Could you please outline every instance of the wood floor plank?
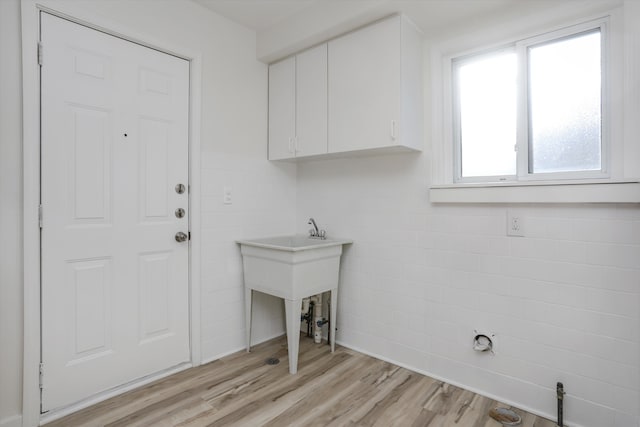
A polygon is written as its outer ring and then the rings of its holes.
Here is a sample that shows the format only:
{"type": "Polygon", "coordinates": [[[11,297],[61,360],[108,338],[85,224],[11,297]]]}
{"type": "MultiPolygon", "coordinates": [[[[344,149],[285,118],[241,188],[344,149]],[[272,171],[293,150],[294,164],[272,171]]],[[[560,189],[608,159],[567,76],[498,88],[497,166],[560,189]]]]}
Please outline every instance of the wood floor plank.
{"type": "Polygon", "coordinates": [[[163,400],[180,393],[188,383],[192,389],[215,378],[222,382],[227,378],[219,374],[233,368],[236,360],[242,361],[236,370],[248,370],[262,366],[265,354],[273,354],[283,347],[282,343],[272,340],[255,347],[253,353],[238,352],[226,357],[192,369],[187,370],[152,383],[146,386],[128,392],[71,415],[59,421],[46,424],[50,427],[83,426],[104,426],[137,411],[142,410],[163,400]]]}
{"type": "MultiPolygon", "coordinates": [[[[286,339],[281,337],[253,347],[251,353],[239,352],[199,367],[187,370],[115,397],[46,425],[52,427],[145,427],[263,426],[268,427],[290,426],[319,427],[367,426],[460,427],[502,427],[487,415],[491,408],[508,406],[468,391],[341,347],[332,354],[328,345],[317,345],[311,340],[301,336],[298,374],[289,376],[286,339]],[[281,361],[276,365],[267,365],[264,360],[273,356],[281,361]]],[[[554,427],[556,423],[512,407],[523,418],[522,427],[554,427]]]]}
{"type": "Polygon", "coordinates": [[[335,407],[340,400],[346,398],[352,393],[358,393],[358,384],[353,380],[360,375],[365,375],[368,369],[367,365],[359,363],[355,357],[348,366],[347,364],[348,375],[343,375],[323,376],[317,380],[314,389],[307,394],[313,397],[311,401],[304,396],[277,416],[264,424],[265,427],[276,427],[284,425],[292,420],[296,420],[296,424],[305,425],[312,425],[318,423],[318,417],[329,408],[335,412],[335,407]]]}
{"type": "MultiPolygon", "coordinates": [[[[302,419],[308,423],[304,425],[332,426],[337,426],[348,425],[352,422],[351,417],[355,409],[359,408],[375,396],[378,391],[375,387],[365,381],[352,378],[349,386],[343,390],[335,390],[336,394],[336,399],[328,401],[326,405],[314,405],[314,416],[302,419]]],[[[377,366],[382,366],[387,364],[376,359],[373,364],[361,364],[365,371],[363,378],[365,378],[372,372],[378,370],[377,366]]]]}
{"type": "Polygon", "coordinates": [[[287,375],[291,377],[284,381],[279,381],[279,385],[271,385],[262,389],[257,393],[251,393],[248,398],[244,395],[233,404],[222,408],[221,412],[226,412],[229,407],[234,410],[218,420],[222,425],[231,425],[241,423],[238,425],[249,425],[242,423],[251,421],[257,425],[263,425],[271,418],[275,417],[292,405],[315,391],[314,382],[321,377],[325,378],[346,373],[350,366],[349,361],[354,362],[352,356],[347,354],[337,354],[339,355],[321,358],[313,365],[313,369],[300,369],[297,376],[287,375]]]}

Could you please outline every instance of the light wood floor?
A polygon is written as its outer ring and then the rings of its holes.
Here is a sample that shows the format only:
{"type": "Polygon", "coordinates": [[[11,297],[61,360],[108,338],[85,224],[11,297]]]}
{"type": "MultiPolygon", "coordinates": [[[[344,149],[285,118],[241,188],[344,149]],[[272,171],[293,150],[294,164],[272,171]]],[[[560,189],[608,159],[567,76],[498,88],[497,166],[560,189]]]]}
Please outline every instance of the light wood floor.
{"type": "MultiPolygon", "coordinates": [[[[51,423],[46,427],[99,426],[182,426],[361,426],[502,427],[499,423],[488,417],[489,410],[495,406],[509,407],[492,400],[342,347],[332,354],[327,344],[317,345],[310,338],[301,337],[298,375],[288,375],[287,340],[283,337],[253,347],[251,353],[240,352],[202,366],[187,370],[111,399],[51,423]],[[268,357],[279,357],[280,364],[272,366],[264,363],[268,357]]],[[[522,427],[554,427],[556,423],[513,408],[523,417],[522,427]]]]}

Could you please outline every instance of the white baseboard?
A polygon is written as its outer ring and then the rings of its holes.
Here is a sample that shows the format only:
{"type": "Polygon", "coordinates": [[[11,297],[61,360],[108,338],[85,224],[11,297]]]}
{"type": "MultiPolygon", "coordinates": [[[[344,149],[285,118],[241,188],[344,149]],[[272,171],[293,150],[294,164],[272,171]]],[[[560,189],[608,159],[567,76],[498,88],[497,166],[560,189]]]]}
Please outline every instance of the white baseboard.
{"type": "Polygon", "coordinates": [[[0,427],[22,427],[22,416],[20,415],[16,415],[0,420],[0,427]]]}

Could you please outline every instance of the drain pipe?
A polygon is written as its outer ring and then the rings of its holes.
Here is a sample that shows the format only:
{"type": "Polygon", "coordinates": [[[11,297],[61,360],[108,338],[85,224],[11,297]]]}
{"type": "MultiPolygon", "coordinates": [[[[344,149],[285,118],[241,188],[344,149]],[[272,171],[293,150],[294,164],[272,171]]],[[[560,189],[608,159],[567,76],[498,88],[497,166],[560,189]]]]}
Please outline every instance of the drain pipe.
{"type": "Polygon", "coordinates": [[[312,326],[313,320],[314,306],[314,302],[309,298],[305,298],[302,300],[301,315],[301,321],[306,321],[306,336],[311,337],[312,326]]]}
{"type": "MultiPolygon", "coordinates": [[[[331,345],[331,324],[330,320],[325,320],[325,324],[326,322],[328,324],[327,343],[330,347],[331,345]]],[[[331,303],[330,298],[328,302],[327,303],[329,316],[330,318],[331,308],[331,303]]]]}
{"type": "Polygon", "coordinates": [[[311,337],[312,337],[313,328],[312,321],[313,323],[314,306],[315,304],[311,301],[310,301],[308,310],[306,315],[307,329],[306,336],[310,338],[311,337]]]}
{"type": "Polygon", "coordinates": [[[557,418],[558,416],[557,424],[559,427],[563,427],[563,401],[565,393],[563,384],[561,382],[557,382],[556,393],[557,391],[557,418]]]}
{"type": "Polygon", "coordinates": [[[314,317],[313,327],[314,335],[314,342],[318,344],[322,342],[322,323],[323,319],[322,312],[322,294],[318,294],[311,297],[311,301],[315,303],[314,312],[315,310],[314,317]]]}

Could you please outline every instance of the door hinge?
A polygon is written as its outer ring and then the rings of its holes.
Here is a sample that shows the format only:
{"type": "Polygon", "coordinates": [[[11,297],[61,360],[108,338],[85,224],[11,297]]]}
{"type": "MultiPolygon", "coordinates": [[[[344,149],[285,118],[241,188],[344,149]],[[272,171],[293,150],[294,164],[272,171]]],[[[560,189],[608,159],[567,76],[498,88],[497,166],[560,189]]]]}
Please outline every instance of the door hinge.
{"type": "Polygon", "coordinates": [[[38,42],[37,47],[37,55],[38,65],[41,66],[43,65],[43,47],[42,42],[38,42]]]}
{"type": "Polygon", "coordinates": [[[43,389],[43,376],[44,364],[41,362],[40,361],[39,368],[39,385],[40,389],[43,389]]]}
{"type": "Polygon", "coordinates": [[[189,230],[188,235],[188,239],[190,242],[191,238],[191,233],[189,230]]]}
{"type": "Polygon", "coordinates": [[[42,229],[43,227],[43,207],[41,203],[38,208],[38,218],[39,228],[42,229]]]}

